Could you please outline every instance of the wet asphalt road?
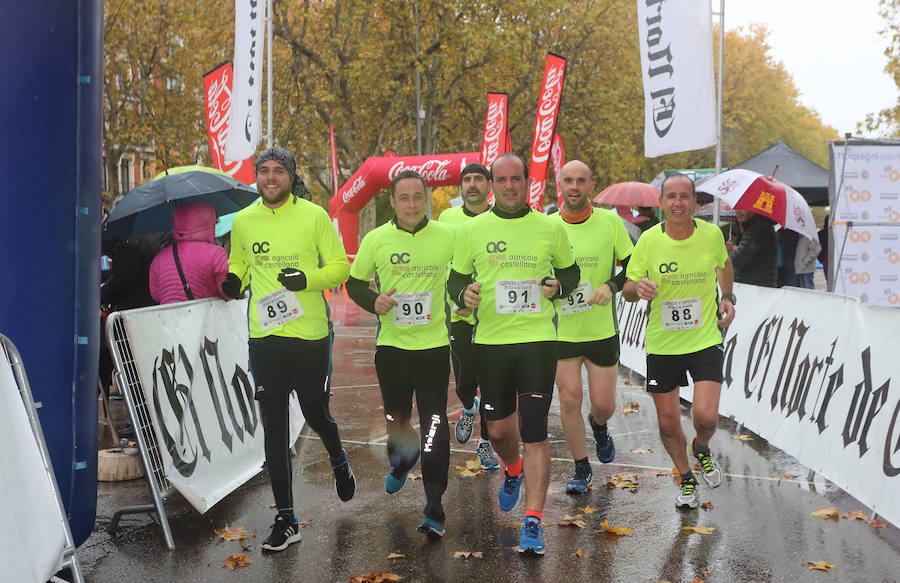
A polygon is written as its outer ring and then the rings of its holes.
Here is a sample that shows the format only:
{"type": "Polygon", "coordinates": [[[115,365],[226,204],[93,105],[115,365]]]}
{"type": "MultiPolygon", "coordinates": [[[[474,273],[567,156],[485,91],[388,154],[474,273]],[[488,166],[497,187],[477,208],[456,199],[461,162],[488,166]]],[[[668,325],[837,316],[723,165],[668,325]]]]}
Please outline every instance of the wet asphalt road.
{"type": "MultiPolygon", "coordinates": [[[[263,472],[201,517],[176,494],[166,502],[177,550],[167,552],[158,526],[149,515],[126,515],[115,534],[108,532],[109,519],[117,507],[150,501],[144,480],[99,485],[98,520],[93,534],[78,552],[88,582],[348,581],[348,577],[383,570],[401,575],[407,582],[481,581],[494,583],[535,581],[688,582],[830,581],[889,582],[900,579],[900,531],[896,527],[874,528],[859,520],[816,518],[810,512],[835,505],[841,513],[866,509],[853,498],[762,439],[722,418],[712,445],[726,473],[725,484],[716,490],[700,488],[701,502],[711,502],[712,509],[676,511],[673,500],[678,491],[671,475],[652,475],[670,471],[672,465],[659,441],[652,402],[642,390],[642,381],[620,368],[616,413],[609,425],[618,450],[614,464],[593,463],[595,485],[587,494],[575,498],[563,492],[574,467],[563,436],[556,401],[550,415],[552,465],[550,491],[544,514],[546,554],[543,558],[522,556],[516,551],[525,495],[510,513],[500,511],[495,499],[503,471],[463,478],[455,468],[474,458],[475,438],[461,447],[452,436],[451,474],[444,502],[447,517],[445,538],[433,542],[416,531],[425,502],[420,481],[411,480],[393,497],[384,492],[384,477],[388,469],[380,395],[373,367],[374,319],[335,295],[332,299],[336,327],[332,407],[359,483],[355,498],[344,504],[337,498],[323,446],[307,428],[297,443],[294,470],[295,511],[301,521],[310,520],[301,542],[280,553],[262,553],[260,547],[273,518],[271,489],[263,472]],[[220,542],[214,531],[228,524],[257,534],[243,541],[252,564],[232,571],[222,567],[226,556],[242,552],[239,542],[220,542]],[[607,476],[638,474],[636,492],[605,487],[607,476]],[[599,523],[633,528],[629,537],[607,534],[599,523]],[[809,570],[807,561],[826,561],[837,566],[829,573],[809,570]],[[580,514],[584,528],[557,525],[564,516],[580,514]],[[696,534],[682,529],[696,524],[716,528],[709,534],[696,534]],[[454,558],[455,552],[482,552],[483,558],[454,558]],[[621,408],[634,401],[640,407],[626,416],[621,408]],[[386,559],[391,552],[405,555],[396,563],[386,559]],[[732,439],[746,433],[748,441],[732,439]]],[[[453,423],[461,410],[451,386],[447,409],[453,423]]],[[[693,434],[688,407],[684,407],[683,424],[689,439],[693,434]]]]}

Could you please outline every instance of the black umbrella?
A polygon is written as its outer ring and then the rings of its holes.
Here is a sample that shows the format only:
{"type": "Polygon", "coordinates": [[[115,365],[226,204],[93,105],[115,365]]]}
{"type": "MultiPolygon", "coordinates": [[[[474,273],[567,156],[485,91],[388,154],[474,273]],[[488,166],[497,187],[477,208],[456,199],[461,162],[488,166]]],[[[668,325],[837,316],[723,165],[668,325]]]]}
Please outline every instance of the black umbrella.
{"type": "Polygon", "coordinates": [[[210,168],[195,167],[199,170],[171,169],[170,173],[134,188],[123,197],[109,216],[104,234],[104,238],[118,238],[172,229],[175,205],[190,202],[206,202],[215,207],[217,216],[236,212],[249,205],[258,197],[257,190],[225,174],[210,168]]]}

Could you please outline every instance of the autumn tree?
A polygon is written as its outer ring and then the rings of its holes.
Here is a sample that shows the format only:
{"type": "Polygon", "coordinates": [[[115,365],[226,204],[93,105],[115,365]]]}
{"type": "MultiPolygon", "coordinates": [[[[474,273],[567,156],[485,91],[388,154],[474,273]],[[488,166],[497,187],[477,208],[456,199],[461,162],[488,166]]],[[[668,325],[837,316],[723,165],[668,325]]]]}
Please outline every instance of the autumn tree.
{"type": "MultiPolygon", "coordinates": [[[[880,33],[889,39],[889,44],[885,51],[888,61],[884,69],[893,79],[896,85],[900,90],[900,0],[880,0],[880,15],[884,19],[885,29],[880,33]]],[[[863,123],[858,124],[858,131],[878,132],[891,136],[900,136],[900,93],[897,94],[891,106],[887,107],[876,113],[869,113],[863,123]]]]}

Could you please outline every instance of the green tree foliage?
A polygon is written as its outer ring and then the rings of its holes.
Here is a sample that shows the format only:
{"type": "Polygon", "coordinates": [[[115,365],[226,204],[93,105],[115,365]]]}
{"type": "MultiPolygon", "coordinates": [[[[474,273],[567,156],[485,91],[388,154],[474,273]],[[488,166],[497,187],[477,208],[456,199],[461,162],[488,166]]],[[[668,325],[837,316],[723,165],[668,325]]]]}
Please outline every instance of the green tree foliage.
{"type": "MultiPolygon", "coordinates": [[[[890,43],[885,52],[888,62],[883,70],[893,77],[896,86],[900,89],[900,0],[880,0],[880,14],[885,23],[885,29],[880,33],[889,39],[890,43]]],[[[864,122],[858,125],[858,131],[880,132],[884,135],[895,136],[900,136],[900,92],[897,93],[893,105],[875,113],[868,114],[864,122]]]]}

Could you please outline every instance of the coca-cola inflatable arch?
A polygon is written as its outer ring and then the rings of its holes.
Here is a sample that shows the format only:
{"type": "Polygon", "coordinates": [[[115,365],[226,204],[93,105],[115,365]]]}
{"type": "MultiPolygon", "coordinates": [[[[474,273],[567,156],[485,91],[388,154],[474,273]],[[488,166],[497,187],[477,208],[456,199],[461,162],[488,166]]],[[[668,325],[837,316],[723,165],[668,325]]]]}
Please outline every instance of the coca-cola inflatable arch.
{"type": "Polygon", "coordinates": [[[461,171],[468,163],[481,161],[481,152],[400,157],[388,153],[385,157],[369,157],[329,202],[329,212],[342,239],[347,254],[352,258],[357,253],[359,241],[359,227],[358,212],[381,190],[388,187],[395,176],[403,170],[415,170],[422,176],[428,186],[434,187],[438,186],[459,185],[461,178],[461,171]]]}

